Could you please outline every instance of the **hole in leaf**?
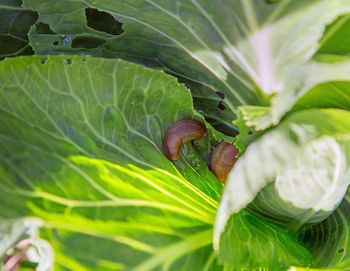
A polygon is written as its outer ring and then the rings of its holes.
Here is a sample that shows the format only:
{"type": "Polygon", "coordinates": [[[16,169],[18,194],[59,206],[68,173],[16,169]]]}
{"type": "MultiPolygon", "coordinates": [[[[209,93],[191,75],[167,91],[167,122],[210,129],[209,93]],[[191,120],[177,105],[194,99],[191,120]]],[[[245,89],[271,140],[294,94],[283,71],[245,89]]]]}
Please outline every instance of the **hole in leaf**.
{"type": "Polygon", "coordinates": [[[49,25],[41,22],[37,22],[39,23],[36,23],[36,28],[35,32],[38,34],[50,34],[48,35],[56,34],[58,34],[53,31],[52,31],[49,25]]]}
{"type": "Polygon", "coordinates": [[[48,58],[46,57],[44,57],[40,59],[41,63],[44,64],[45,64],[48,58]]]}
{"type": "Polygon", "coordinates": [[[70,59],[66,59],[67,64],[70,65],[72,64],[72,60],[70,59]]]}
{"type": "Polygon", "coordinates": [[[59,40],[58,42],[57,40],[53,42],[53,45],[56,46],[59,44],[59,40]]]}
{"type": "Polygon", "coordinates": [[[123,24],[119,22],[110,14],[109,13],[92,8],[86,8],[85,10],[85,14],[87,21],[87,25],[95,30],[105,32],[114,35],[119,35],[123,33],[124,32],[122,28],[123,24]]]}
{"type": "Polygon", "coordinates": [[[217,107],[221,110],[225,110],[226,108],[226,106],[221,102],[220,101],[217,107]]]}
{"type": "Polygon", "coordinates": [[[225,97],[224,93],[220,92],[221,91],[216,91],[216,94],[222,99],[226,98],[225,97]]]}
{"type": "Polygon", "coordinates": [[[106,42],[106,40],[101,38],[86,36],[78,36],[73,39],[72,44],[71,43],[72,48],[80,48],[91,49],[96,48],[102,45],[106,42]]]}
{"type": "Polygon", "coordinates": [[[250,135],[254,133],[251,131],[248,132],[249,136],[250,135]]]}
{"type": "Polygon", "coordinates": [[[338,250],[338,253],[343,253],[344,252],[344,248],[342,248],[338,250]]]}

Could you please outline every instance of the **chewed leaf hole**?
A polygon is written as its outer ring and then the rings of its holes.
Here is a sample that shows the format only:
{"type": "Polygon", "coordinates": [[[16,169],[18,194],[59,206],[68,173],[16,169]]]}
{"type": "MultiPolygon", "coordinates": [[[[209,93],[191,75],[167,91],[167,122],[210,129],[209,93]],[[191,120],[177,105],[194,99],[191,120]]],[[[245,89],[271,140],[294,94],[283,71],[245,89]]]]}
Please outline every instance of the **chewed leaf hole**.
{"type": "Polygon", "coordinates": [[[46,57],[44,57],[40,59],[40,62],[43,64],[45,64],[48,58],[46,57]]]}
{"type": "Polygon", "coordinates": [[[107,41],[104,39],[95,37],[87,36],[78,36],[73,39],[71,44],[72,48],[80,48],[91,49],[96,48],[104,44],[107,41]]]}
{"type": "Polygon", "coordinates": [[[344,253],[344,248],[342,248],[338,250],[338,253],[344,253]]]}
{"type": "Polygon", "coordinates": [[[49,25],[41,22],[37,22],[35,26],[36,26],[36,31],[35,29],[36,34],[48,34],[50,35],[56,34],[58,34],[51,30],[51,29],[49,25]]]}
{"type": "Polygon", "coordinates": [[[85,11],[85,15],[87,20],[87,24],[89,27],[98,31],[106,32],[106,33],[114,35],[119,35],[123,33],[124,32],[122,28],[123,24],[119,22],[110,14],[109,13],[92,8],[86,8],[85,11]]]}
{"type": "Polygon", "coordinates": [[[220,92],[221,91],[216,91],[216,94],[222,99],[226,98],[225,97],[224,93],[220,92]]]}
{"type": "Polygon", "coordinates": [[[66,59],[67,64],[70,65],[72,64],[72,60],[70,59],[66,59]]]}
{"type": "Polygon", "coordinates": [[[59,45],[59,40],[58,42],[57,40],[53,42],[54,47],[55,46],[59,45]]]}
{"type": "Polygon", "coordinates": [[[221,110],[225,110],[226,108],[226,106],[221,102],[223,101],[219,102],[217,107],[221,110]]]}

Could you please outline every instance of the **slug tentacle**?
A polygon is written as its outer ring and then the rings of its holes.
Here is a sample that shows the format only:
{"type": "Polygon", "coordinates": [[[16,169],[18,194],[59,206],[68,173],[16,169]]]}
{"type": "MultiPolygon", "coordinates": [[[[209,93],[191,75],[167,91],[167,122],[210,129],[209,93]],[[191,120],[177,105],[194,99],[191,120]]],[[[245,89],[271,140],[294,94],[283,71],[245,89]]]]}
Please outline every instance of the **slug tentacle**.
{"type": "Polygon", "coordinates": [[[165,152],[166,156],[171,160],[178,160],[180,157],[180,149],[183,144],[189,141],[197,139],[201,139],[205,137],[207,133],[206,128],[204,124],[198,121],[190,119],[186,119],[178,121],[171,126],[166,133],[163,141],[163,145],[165,152]]]}
{"type": "Polygon", "coordinates": [[[227,142],[222,141],[215,149],[212,153],[210,159],[210,169],[212,172],[217,178],[221,183],[226,183],[226,180],[229,173],[237,160],[236,156],[239,152],[237,148],[232,144],[227,142]]]}

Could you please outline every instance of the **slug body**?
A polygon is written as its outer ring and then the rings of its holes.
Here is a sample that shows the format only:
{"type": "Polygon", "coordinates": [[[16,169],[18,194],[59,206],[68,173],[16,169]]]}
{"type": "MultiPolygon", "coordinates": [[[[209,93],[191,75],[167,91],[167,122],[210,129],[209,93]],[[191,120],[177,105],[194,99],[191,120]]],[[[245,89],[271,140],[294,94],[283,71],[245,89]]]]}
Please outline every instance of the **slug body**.
{"type": "Polygon", "coordinates": [[[163,145],[165,152],[166,156],[171,160],[178,160],[180,157],[180,149],[183,144],[189,141],[197,139],[201,139],[205,137],[207,133],[207,131],[204,124],[198,121],[190,119],[186,119],[178,121],[171,126],[167,131],[163,140],[163,145]]]}
{"type": "Polygon", "coordinates": [[[238,149],[232,144],[223,141],[218,145],[212,153],[210,159],[210,169],[212,172],[222,184],[226,183],[226,180],[229,173],[233,167],[237,159],[236,156],[238,153],[238,149]]]}

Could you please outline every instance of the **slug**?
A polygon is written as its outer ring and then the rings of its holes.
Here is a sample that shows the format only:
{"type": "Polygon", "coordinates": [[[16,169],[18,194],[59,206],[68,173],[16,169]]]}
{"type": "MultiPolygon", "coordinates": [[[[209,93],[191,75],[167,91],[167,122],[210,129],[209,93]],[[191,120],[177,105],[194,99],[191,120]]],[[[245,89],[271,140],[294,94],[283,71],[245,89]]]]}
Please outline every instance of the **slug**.
{"type": "Polygon", "coordinates": [[[207,133],[206,128],[204,124],[198,121],[190,119],[185,119],[176,122],[168,129],[163,140],[163,145],[165,152],[166,156],[171,160],[178,160],[180,157],[180,147],[185,143],[192,140],[197,139],[201,139],[205,137],[207,133]]]}
{"type": "Polygon", "coordinates": [[[224,184],[226,183],[226,180],[229,173],[233,167],[237,159],[236,156],[238,153],[238,149],[232,144],[222,141],[215,149],[212,153],[210,159],[210,169],[220,182],[224,184]]]}

